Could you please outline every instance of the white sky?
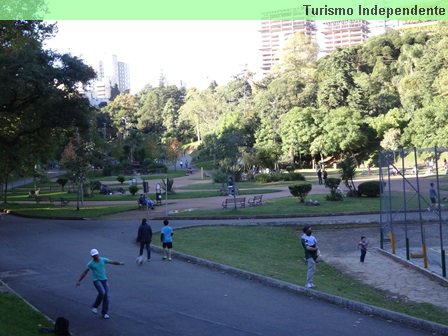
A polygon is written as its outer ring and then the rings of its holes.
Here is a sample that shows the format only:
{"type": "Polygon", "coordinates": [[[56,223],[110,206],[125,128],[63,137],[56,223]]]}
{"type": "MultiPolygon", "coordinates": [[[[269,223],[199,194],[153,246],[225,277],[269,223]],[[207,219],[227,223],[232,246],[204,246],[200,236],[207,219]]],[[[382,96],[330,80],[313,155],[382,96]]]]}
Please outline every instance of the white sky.
{"type": "Polygon", "coordinates": [[[261,60],[259,50],[261,45],[259,32],[260,22],[255,21],[58,21],[59,34],[46,44],[49,48],[63,52],[68,52],[85,60],[87,64],[92,64],[104,53],[117,55],[119,60],[128,63],[130,67],[131,87],[131,92],[136,93],[147,84],[157,85],[162,71],[165,75],[169,84],[180,85],[180,81],[186,82],[187,87],[195,86],[201,88],[205,87],[212,80],[216,80],[220,84],[224,84],[243,69],[246,63],[250,70],[258,73],[261,60]]]}

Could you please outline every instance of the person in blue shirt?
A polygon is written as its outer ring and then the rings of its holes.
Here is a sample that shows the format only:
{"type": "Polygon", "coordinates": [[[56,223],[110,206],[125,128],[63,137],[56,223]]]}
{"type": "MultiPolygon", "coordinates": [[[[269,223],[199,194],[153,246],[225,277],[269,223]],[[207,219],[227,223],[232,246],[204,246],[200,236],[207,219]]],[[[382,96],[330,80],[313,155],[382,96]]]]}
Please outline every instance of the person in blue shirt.
{"type": "Polygon", "coordinates": [[[92,277],[93,283],[98,293],[95,301],[91,309],[94,314],[98,313],[98,307],[102,304],[102,310],[101,312],[104,319],[108,319],[111,317],[108,315],[109,301],[108,294],[109,290],[107,282],[107,278],[105,264],[121,265],[125,264],[122,262],[114,261],[104,257],[100,257],[97,249],[92,249],[90,252],[92,259],[87,265],[87,267],[81,274],[76,286],[80,286],[81,281],[82,281],[89,271],[92,271],[92,277]]]}
{"type": "Polygon", "coordinates": [[[166,218],[163,223],[164,223],[164,227],[161,230],[161,240],[163,248],[164,254],[163,258],[165,261],[168,257],[169,262],[170,261],[172,260],[171,255],[171,251],[173,244],[172,245],[173,240],[172,238],[174,233],[172,228],[169,226],[169,222],[166,218]]]}

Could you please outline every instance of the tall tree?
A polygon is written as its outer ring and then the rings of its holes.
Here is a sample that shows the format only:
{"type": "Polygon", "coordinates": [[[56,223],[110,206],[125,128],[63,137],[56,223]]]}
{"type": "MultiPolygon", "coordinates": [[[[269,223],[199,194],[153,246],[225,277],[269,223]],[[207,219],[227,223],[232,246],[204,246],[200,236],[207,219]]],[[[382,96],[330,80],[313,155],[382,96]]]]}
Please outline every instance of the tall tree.
{"type": "Polygon", "coordinates": [[[0,21],[0,130],[1,180],[6,183],[9,175],[14,171],[26,171],[32,169],[36,163],[44,163],[52,156],[57,140],[63,132],[76,127],[81,133],[85,133],[89,129],[93,110],[91,110],[87,100],[80,95],[78,89],[79,84],[83,85],[96,76],[93,69],[84,64],[80,59],[67,55],[63,55],[42,49],[42,44],[44,40],[52,36],[56,27],[40,21],[22,21],[0,21]]]}

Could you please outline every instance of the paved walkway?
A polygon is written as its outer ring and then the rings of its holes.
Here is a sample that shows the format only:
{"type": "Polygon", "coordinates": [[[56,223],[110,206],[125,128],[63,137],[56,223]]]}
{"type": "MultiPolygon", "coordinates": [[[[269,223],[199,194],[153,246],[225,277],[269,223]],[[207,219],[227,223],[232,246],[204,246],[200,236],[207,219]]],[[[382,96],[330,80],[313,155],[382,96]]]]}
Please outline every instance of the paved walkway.
{"type": "MultiPolygon", "coordinates": [[[[199,225],[241,224],[248,225],[273,225],[296,224],[300,226],[306,224],[315,225],[315,232],[324,255],[325,261],[342,271],[367,284],[385,291],[392,297],[403,302],[409,301],[430,303],[448,310],[448,296],[447,292],[448,282],[437,281],[415,269],[400,263],[376,250],[380,247],[379,214],[371,215],[355,215],[294,218],[244,219],[227,220],[223,219],[205,220],[170,220],[176,228],[199,225]],[[359,253],[357,249],[357,243],[362,235],[367,236],[370,244],[365,264],[359,263],[359,253]],[[336,230],[324,224],[336,225],[340,228],[336,230]],[[349,226],[345,224],[355,224],[349,226]]],[[[167,206],[158,207],[149,213],[149,218],[159,218],[173,211],[184,211],[188,209],[219,209],[223,196],[205,198],[170,201],[167,206]]],[[[209,180],[201,180],[198,172],[191,176],[176,178],[175,187],[185,187],[192,183],[209,183],[209,180]]],[[[142,217],[146,217],[145,211],[136,211],[110,216],[110,220],[130,220],[138,222],[142,217]]],[[[282,191],[276,193],[266,194],[262,197],[270,199],[290,196],[289,190],[285,187],[279,187],[282,191]]],[[[324,186],[313,185],[313,194],[329,192],[324,186]]],[[[437,246],[437,236],[430,237],[437,246]]],[[[152,223],[158,228],[159,219],[152,223]]],[[[419,228],[415,226],[414,230],[417,237],[419,228]]],[[[426,229],[429,233],[431,224],[427,224],[426,229]]],[[[437,232],[437,225],[433,223],[434,231],[437,232]]],[[[158,181],[153,181],[154,185],[158,181]]]]}
{"type": "MultiPolygon", "coordinates": [[[[410,301],[430,303],[448,310],[447,282],[437,281],[412,268],[399,263],[377,251],[379,244],[379,215],[367,215],[347,216],[337,216],[302,218],[239,219],[229,220],[220,219],[212,220],[172,220],[171,222],[175,228],[199,225],[237,224],[252,225],[272,225],[295,224],[299,225],[310,224],[315,225],[315,233],[319,241],[325,261],[346,273],[365,283],[385,291],[388,295],[404,302],[410,301]],[[365,264],[359,263],[359,253],[357,249],[357,243],[361,235],[367,236],[370,244],[365,264]],[[356,226],[349,226],[345,224],[356,224],[356,226]],[[336,225],[338,229],[331,228],[336,225]]],[[[160,217],[171,211],[183,211],[187,209],[219,209],[223,196],[171,201],[165,206],[158,207],[149,213],[150,218],[160,217]]],[[[124,221],[138,223],[142,217],[147,217],[145,211],[135,211],[118,214],[109,217],[109,221],[124,221]]],[[[198,171],[194,175],[176,178],[174,187],[181,188],[193,183],[209,183],[209,180],[202,180],[198,171]]],[[[287,187],[279,187],[282,191],[262,196],[268,199],[290,196],[287,187]]],[[[313,185],[313,193],[328,193],[323,186],[313,185]]],[[[161,220],[151,221],[155,230],[160,229],[161,220]]],[[[155,190],[155,185],[159,180],[150,180],[150,190],[155,190]]]]}

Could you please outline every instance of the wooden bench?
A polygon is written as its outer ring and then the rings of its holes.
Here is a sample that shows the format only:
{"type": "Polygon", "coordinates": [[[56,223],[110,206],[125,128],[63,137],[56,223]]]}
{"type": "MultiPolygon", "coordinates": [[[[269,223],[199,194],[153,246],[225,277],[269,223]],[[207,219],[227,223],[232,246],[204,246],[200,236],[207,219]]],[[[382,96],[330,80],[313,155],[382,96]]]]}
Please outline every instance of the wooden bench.
{"type": "Polygon", "coordinates": [[[257,206],[262,205],[262,199],[263,195],[257,195],[252,198],[248,200],[248,205],[251,206],[257,206]]]}
{"type": "Polygon", "coordinates": [[[70,201],[63,198],[60,198],[60,205],[61,207],[66,206],[70,203],[70,201]]]}
{"type": "Polygon", "coordinates": [[[222,203],[222,207],[224,208],[228,208],[229,205],[232,205],[233,207],[237,206],[236,207],[240,206],[241,208],[245,208],[245,204],[246,198],[244,197],[241,197],[237,198],[229,198],[225,199],[222,203]]]}
{"type": "Polygon", "coordinates": [[[54,203],[53,199],[49,196],[35,196],[35,200],[37,204],[42,203],[49,203],[53,204],[54,203]]]}

